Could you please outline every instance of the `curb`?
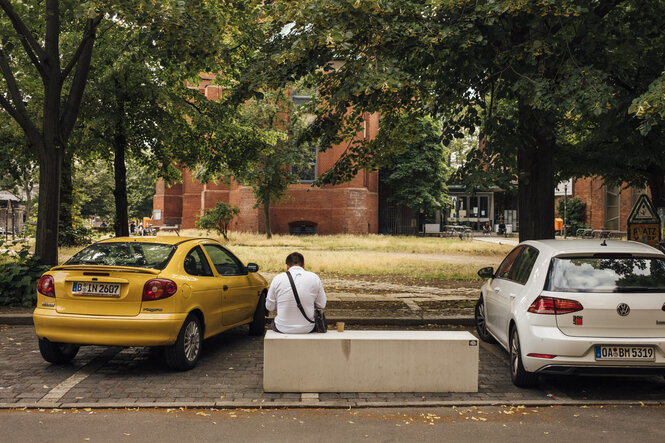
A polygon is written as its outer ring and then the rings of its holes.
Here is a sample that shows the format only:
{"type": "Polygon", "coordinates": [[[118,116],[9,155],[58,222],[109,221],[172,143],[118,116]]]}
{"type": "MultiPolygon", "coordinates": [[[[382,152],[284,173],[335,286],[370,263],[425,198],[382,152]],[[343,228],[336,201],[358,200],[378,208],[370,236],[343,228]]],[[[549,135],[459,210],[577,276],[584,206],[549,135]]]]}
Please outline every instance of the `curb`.
{"type": "Polygon", "coordinates": [[[32,314],[30,313],[28,314],[0,314],[0,324],[11,325],[33,325],[33,321],[32,314]]]}
{"type": "MultiPolygon", "coordinates": [[[[473,316],[422,317],[357,317],[345,316],[327,315],[327,323],[343,322],[354,325],[376,325],[399,326],[417,326],[433,324],[438,325],[465,326],[473,326],[475,323],[473,316]]],[[[11,325],[33,325],[33,321],[32,314],[0,314],[0,324],[11,325]]]]}
{"type": "Polygon", "coordinates": [[[321,402],[299,401],[262,403],[258,402],[234,402],[228,401],[200,402],[184,401],[180,403],[170,402],[140,402],[123,404],[122,401],[87,403],[62,403],[58,402],[50,403],[0,403],[0,410],[12,410],[23,409],[34,410],[57,409],[169,409],[175,408],[196,409],[282,409],[286,408],[313,409],[336,409],[399,408],[432,407],[511,406],[541,407],[562,406],[665,406],[665,401],[605,400],[606,401],[593,400],[470,400],[454,401],[368,402],[352,402],[330,401],[321,402]]]}

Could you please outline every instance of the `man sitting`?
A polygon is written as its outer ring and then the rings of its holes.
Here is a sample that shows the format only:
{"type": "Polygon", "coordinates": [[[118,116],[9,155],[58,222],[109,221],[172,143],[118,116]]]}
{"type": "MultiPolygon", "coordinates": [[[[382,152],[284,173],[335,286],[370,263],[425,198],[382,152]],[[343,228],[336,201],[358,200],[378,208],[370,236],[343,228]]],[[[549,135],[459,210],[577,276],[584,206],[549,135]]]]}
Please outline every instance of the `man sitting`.
{"type": "Polygon", "coordinates": [[[498,234],[501,235],[506,235],[506,226],[503,221],[500,221],[500,223],[498,229],[498,234]]]}
{"type": "MultiPolygon", "coordinates": [[[[271,328],[277,332],[286,333],[308,333],[313,331],[315,325],[304,317],[297,305],[290,282],[286,273],[281,273],[273,278],[266,299],[266,307],[268,311],[278,311],[271,328]]],[[[313,320],[315,308],[323,309],[326,304],[326,295],[319,277],[315,273],[304,270],[304,257],[298,251],[288,255],[286,259],[286,268],[293,278],[303,309],[309,318],[313,320]]]]}

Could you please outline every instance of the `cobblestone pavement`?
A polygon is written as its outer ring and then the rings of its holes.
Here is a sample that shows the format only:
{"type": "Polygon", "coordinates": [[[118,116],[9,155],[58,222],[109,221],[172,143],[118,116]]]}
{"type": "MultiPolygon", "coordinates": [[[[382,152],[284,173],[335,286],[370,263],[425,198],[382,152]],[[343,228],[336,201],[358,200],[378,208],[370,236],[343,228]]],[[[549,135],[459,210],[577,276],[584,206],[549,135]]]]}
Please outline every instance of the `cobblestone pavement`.
{"type": "Polygon", "coordinates": [[[71,365],[55,366],[42,361],[32,325],[0,325],[0,408],[166,407],[223,407],[241,408],[264,407],[348,407],[383,406],[485,405],[492,404],[505,405],[608,404],[624,403],[665,404],[665,380],[661,377],[541,377],[538,387],[533,389],[519,389],[510,382],[507,356],[498,346],[481,343],[479,373],[479,393],[264,393],[262,387],[263,353],[263,338],[249,336],[246,328],[237,328],[205,342],[202,358],[196,368],[187,372],[174,372],[166,368],[159,351],[148,348],[121,348],[83,347],[71,365]]]}

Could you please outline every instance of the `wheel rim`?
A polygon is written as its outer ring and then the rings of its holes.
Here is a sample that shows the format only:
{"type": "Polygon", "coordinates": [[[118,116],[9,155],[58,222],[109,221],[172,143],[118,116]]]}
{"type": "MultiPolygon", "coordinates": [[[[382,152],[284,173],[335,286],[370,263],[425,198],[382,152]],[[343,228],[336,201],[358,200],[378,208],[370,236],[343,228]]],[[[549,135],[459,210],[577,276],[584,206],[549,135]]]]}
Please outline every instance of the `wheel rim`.
{"type": "Polygon", "coordinates": [[[486,329],[486,322],[484,308],[484,304],[481,300],[481,302],[479,302],[477,311],[476,316],[476,320],[477,328],[482,335],[486,335],[487,334],[486,329]]]}
{"type": "Polygon", "coordinates": [[[196,360],[200,349],[200,338],[199,327],[196,321],[192,321],[187,324],[184,335],[184,350],[185,356],[189,362],[196,360]]]}
{"type": "Polygon", "coordinates": [[[519,356],[520,351],[519,346],[519,339],[518,334],[515,328],[512,333],[512,336],[510,348],[511,368],[513,375],[518,374],[519,356]]]}

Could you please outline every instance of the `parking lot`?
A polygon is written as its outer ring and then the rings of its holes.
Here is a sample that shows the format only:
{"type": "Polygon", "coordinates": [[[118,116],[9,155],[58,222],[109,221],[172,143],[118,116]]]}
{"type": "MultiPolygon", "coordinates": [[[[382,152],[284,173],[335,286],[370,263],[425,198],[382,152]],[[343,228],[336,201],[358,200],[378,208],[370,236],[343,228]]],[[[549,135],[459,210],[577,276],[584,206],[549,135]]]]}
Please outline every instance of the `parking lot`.
{"type": "Polygon", "coordinates": [[[263,338],[250,336],[245,327],[230,331],[204,343],[204,353],[196,368],[188,372],[174,372],[166,368],[159,351],[148,348],[121,348],[83,347],[71,365],[55,366],[46,363],[40,355],[33,327],[26,325],[0,325],[0,408],[139,407],[225,407],[242,408],[265,407],[352,407],[377,406],[480,405],[496,404],[502,405],[610,404],[665,404],[665,378],[658,376],[624,377],[555,376],[541,377],[535,389],[516,388],[510,381],[507,356],[499,346],[480,343],[479,392],[472,393],[264,393],[262,388],[263,338]]]}

